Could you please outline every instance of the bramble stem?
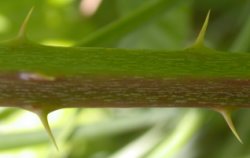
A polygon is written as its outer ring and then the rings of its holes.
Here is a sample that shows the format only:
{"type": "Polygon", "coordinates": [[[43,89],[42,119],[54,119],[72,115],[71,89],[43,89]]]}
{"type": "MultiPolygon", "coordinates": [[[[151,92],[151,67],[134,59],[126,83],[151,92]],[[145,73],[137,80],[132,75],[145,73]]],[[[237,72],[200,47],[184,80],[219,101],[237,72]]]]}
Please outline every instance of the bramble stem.
{"type": "Polygon", "coordinates": [[[34,45],[30,46],[17,47],[5,46],[0,47],[0,106],[14,106],[28,109],[27,106],[37,106],[34,108],[42,108],[50,111],[62,108],[71,107],[117,107],[121,108],[130,107],[225,107],[229,106],[244,107],[250,107],[250,54],[246,53],[229,53],[219,52],[205,48],[201,48],[172,52],[152,50],[131,50],[99,48],[61,48],[47,47],[34,45]]]}

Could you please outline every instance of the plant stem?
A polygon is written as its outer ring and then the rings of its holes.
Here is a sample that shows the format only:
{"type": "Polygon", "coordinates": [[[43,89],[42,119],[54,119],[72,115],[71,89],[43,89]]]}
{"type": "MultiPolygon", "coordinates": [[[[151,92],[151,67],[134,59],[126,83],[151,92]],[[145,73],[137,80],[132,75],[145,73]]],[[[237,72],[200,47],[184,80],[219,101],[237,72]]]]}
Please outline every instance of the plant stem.
{"type": "Polygon", "coordinates": [[[205,48],[190,49],[181,51],[171,52],[151,50],[131,50],[99,48],[59,48],[39,46],[34,45],[30,46],[17,47],[5,46],[0,47],[0,106],[13,106],[27,109],[42,108],[50,111],[62,108],[71,107],[118,107],[122,108],[131,107],[226,107],[232,106],[241,107],[250,107],[250,55],[247,53],[236,53],[238,54],[219,52],[205,48]]]}

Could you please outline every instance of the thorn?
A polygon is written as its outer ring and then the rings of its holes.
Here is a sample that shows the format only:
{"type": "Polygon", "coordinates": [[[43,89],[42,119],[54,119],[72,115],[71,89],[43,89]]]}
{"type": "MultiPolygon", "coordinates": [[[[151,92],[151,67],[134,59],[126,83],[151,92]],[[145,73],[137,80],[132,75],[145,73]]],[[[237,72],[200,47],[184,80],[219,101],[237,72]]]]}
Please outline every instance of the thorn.
{"type": "Polygon", "coordinates": [[[204,46],[204,41],[207,28],[209,20],[210,14],[210,9],[207,14],[206,18],[200,31],[197,38],[196,39],[196,40],[193,46],[191,47],[197,47],[195,48],[200,47],[204,46]]]}
{"type": "Polygon", "coordinates": [[[47,115],[48,117],[48,112],[42,111],[44,110],[40,110],[35,112],[37,114],[41,121],[44,127],[52,142],[55,146],[57,150],[58,152],[59,150],[59,149],[55,139],[51,130],[50,125],[49,126],[47,115]]]}
{"type": "Polygon", "coordinates": [[[213,109],[220,113],[226,122],[232,132],[237,139],[242,145],[243,143],[243,142],[240,137],[235,127],[231,117],[232,109],[220,108],[217,108],[213,109]]]}
{"type": "Polygon", "coordinates": [[[34,6],[33,6],[28,13],[20,28],[19,32],[17,36],[17,39],[21,40],[25,40],[26,38],[27,25],[29,21],[31,16],[34,9],[34,6]]]}

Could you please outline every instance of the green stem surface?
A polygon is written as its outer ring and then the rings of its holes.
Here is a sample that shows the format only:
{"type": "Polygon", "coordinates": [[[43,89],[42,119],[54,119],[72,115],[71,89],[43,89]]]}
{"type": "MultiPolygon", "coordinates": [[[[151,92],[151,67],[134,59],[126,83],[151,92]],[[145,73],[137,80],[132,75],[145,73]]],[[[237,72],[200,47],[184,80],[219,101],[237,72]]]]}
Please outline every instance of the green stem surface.
{"type": "Polygon", "coordinates": [[[246,53],[234,53],[220,52],[202,47],[172,52],[157,50],[132,50],[100,48],[71,48],[49,47],[34,45],[28,45],[24,46],[0,46],[0,105],[19,107],[27,109],[42,108],[50,111],[62,108],[71,107],[226,107],[230,106],[243,107],[250,107],[250,54],[246,53]]]}

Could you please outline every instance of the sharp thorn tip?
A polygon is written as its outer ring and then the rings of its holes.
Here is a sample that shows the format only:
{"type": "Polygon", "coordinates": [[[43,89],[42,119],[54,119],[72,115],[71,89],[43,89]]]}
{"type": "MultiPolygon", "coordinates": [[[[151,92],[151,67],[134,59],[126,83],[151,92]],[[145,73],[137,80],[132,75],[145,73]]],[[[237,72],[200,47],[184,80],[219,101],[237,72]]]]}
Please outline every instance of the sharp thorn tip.
{"type": "Polygon", "coordinates": [[[238,133],[235,127],[231,117],[231,111],[233,110],[229,109],[215,109],[216,111],[220,113],[226,122],[228,126],[238,141],[242,144],[243,144],[243,142],[238,133]]]}
{"type": "Polygon", "coordinates": [[[49,124],[48,119],[47,117],[48,113],[43,111],[40,111],[36,113],[40,119],[46,131],[55,147],[56,147],[57,151],[59,151],[59,149],[55,139],[55,137],[54,137],[49,124]]]}
{"type": "Polygon", "coordinates": [[[29,21],[35,7],[33,6],[29,11],[22,24],[19,31],[17,38],[20,39],[26,38],[26,35],[27,25],[29,21]]]}
{"type": "Polygon", "coordinates": [[[204,41],[207,28],[209,20],[210,14],[210,10],[209,10],[206,17],[202,27],[199,33],[197,38],[196,39],[195,43],[194,43],[193,47],[197,47],[204,46],[204,41]]]}

